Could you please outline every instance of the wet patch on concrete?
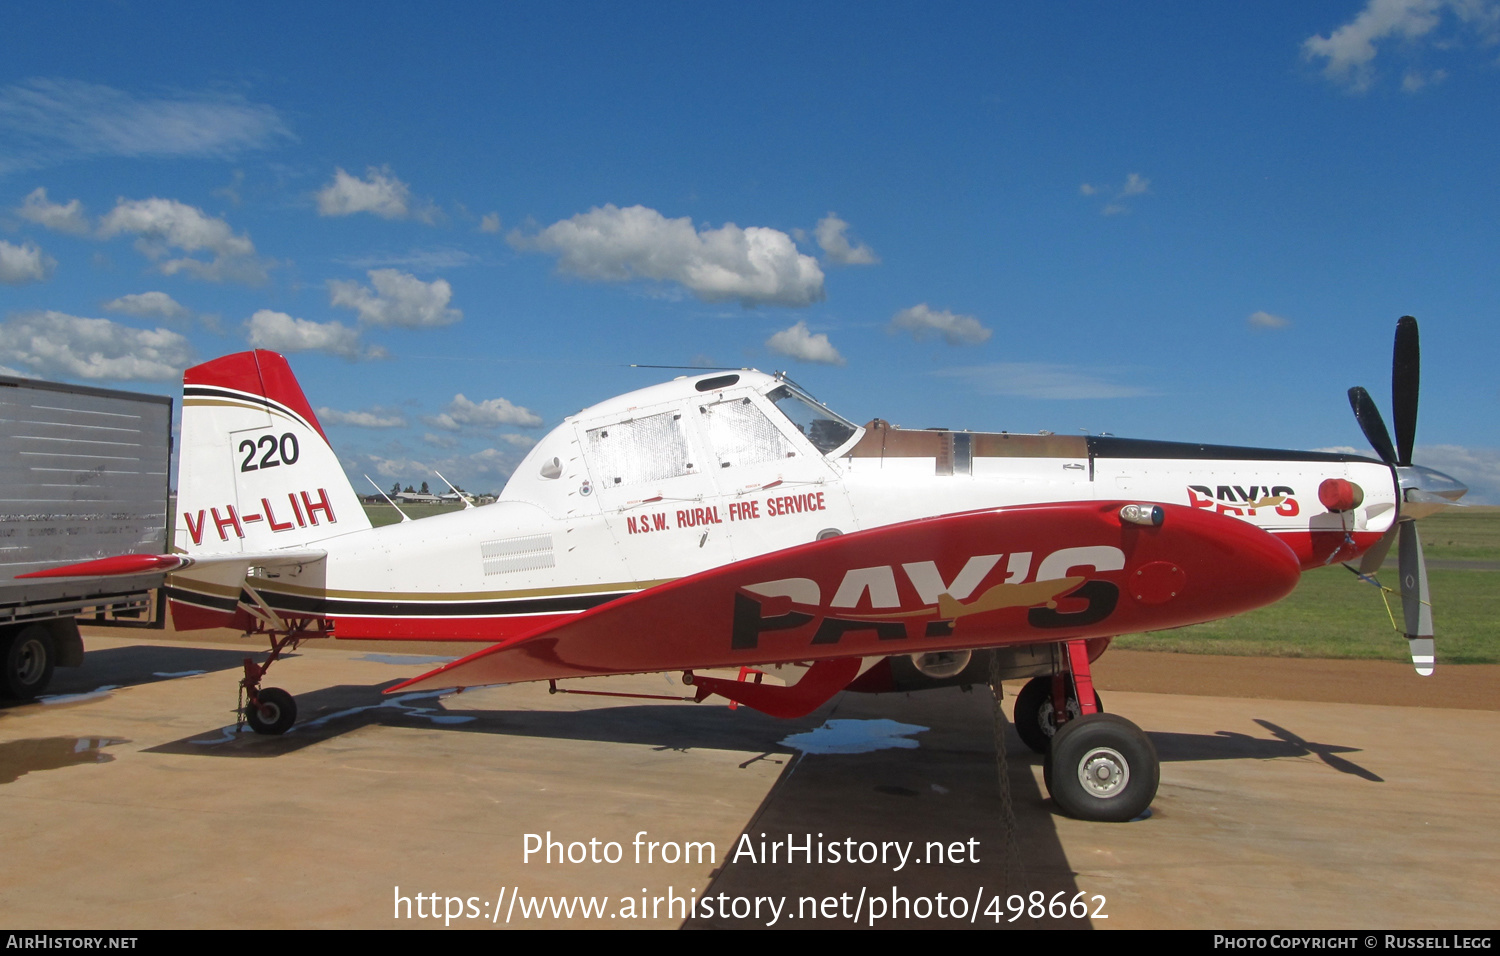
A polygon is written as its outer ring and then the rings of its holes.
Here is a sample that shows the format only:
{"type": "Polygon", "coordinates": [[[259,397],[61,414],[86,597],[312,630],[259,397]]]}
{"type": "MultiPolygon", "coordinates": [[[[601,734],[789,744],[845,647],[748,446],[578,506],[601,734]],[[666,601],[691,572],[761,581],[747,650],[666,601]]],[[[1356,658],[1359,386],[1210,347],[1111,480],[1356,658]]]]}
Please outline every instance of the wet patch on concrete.
{"type": "Polygon", "coordinates": [[[116,759],[113,755],[103,752],[103,748],[131,742],[127,739],[104,737],[48,737],[12,741],[0,744],[0,784],[10,783],[29,773],[58,769],[74,765],[106,763],[116,759]]]}
{"type": "Polygon", "coordinates": [[[820,727],[810,732],[788,736],[780,742],[785,746],[810,754],[857,754],[886,749],[915,749],[920,743],[909,736],[929,730],[926,726],[902,723],[883,718],[866,720],[850,719],[830,720],[820,727]]]}

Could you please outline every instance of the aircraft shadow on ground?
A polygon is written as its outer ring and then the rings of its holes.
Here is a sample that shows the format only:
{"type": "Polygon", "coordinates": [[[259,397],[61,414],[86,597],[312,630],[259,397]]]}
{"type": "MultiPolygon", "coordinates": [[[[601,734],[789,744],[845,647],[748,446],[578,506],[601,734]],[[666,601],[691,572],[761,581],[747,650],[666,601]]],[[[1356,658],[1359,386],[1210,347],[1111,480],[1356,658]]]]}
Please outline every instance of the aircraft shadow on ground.
{"type": "Polygon", "coordinates": [[[286,734],[278,737],[255,734],[246,727],[236,735],[234,726],[212,728],[150,749],[146,752],[258,758],[279,756],[372,725],[549,739],[585,740],[650,746],[662,749],[716,749],[768,754],[790,754],[792,749],[779,744],[784,737],[816,727],[821,720],[816,715],[798,720],[781,720],[744,708],[732,712],[724,706],[683,704],[622,705],[575,711],[517,710],[461,710],[443,706],[436,691],[384,696],[382,690],[399,682],[394,680],[377,685],[339,685],[297,695],[299,722],[286,734]]]}
{"type": "Polygon", "coordinates": [[[1342,753],[1358,753],[1359,748],[1311,742],[1269,721],[1257,718],[1255,722],[1271,732],[1273,739],[1262,738],[1232,731],[1219,731],[1213,735],[1155,732],[1148,733],[1162,762],[1186,762],[1207,760],[1266,759],[1315,756],[1333,769],[1373,782],[1384,782],[1382,777],[1338,755],[1342,753]]]}
{"type": "MultiPolygon", "coordinates": [[[[1008,728],[1006,773],[1013,816],[1008,821],[1001,795],[991,720],[983,719],[988,708],[961,695],[935,693],[898,702],[845,696],[828,716],[838,720],[882,719],[893,712],[900,721],[929,729],[912,735],[918,746],[858,753],[804,753],[793,759],[744,829],[735,849],[791,840],[910,843],[912,860],[898,869],[888,862],[819,864],[777,862],[728,853],[703,897],[784,897],[792,918],[779,921],[774,928],[851,928],[855,922],[827,914],[853,908],[862,895],[879,900],[888,918],[871,925],[869,904],[859,928],[1090,928],[1088,918],[1035,919],[1006,906],[1012,894],[1021,894],[1016,904],[1029,904],[1032,891],[1071,902],[1080,891],[1057,831],[1056,807],[1039,786],[1035,769],[1041,758],[1026,749],[1012,728],[1008,728]],[[972,859],[933,861],[925,858],[933,847],[974,840],[972,859]],[[966,918],[953,916],[956,898],[962,898],[966,918]],[[938,915],[938,895],[946,897],[946,917],[938,915]]],[[[763,928],[767,920],[718,912],[688,920],[683,928],[763,928]]]]}
{"type": "MultiPolygon", "coordinates": [[[[456,732],[643,745],[671,749],[718,749],[759,753],[745,763],[794,750],[780,741],[820,725],[827,707],[797,721],[773,718],[743,707],[733,712],[721,704],[628,704],[575,711],[456,709],[439,701],[445,695],[436,691],[385,696],[381,691],[399,682],[392,680],[376,685],[338,685],[298,695],[299,720],[289,733],[278,737],[261,735],[230,725],[213,728],[152,748],[148,752],[263,758],[290,753],[366,726],[439,728],[456,732]]],[[[1156,732],[1149,734],[1163,763],[1209,760],[1260,760],[1314,755],[1334,769],[1378,783],[1383,778],[1336,754],[1358,752],[1357,748],[1310,742],[1266,720],[1255,721],[1273,734],[1271,739],[1223,730],[1214,735],[1156,732]]],[[[1011,754],[1028,754],[1012,730],[1011,754]]],[[[204,651],[210,655],[234,654],[227,651],[204,651]]],[[[904,796],[899,787],[889,795],[904,796]]]]}
{"type": "MultiPolygon", "coordinates": [[[[86,651],[81,667],[56,669],[47,693],[38,699],[44,704],[66,705],[71,697],[92,697],[115,689],[195,676],[240,668],[246,655],[243,651],[146,645],[120,647],[86,651]]],[[[0,703],[0,708],[33,705],[33,701],[0,703]]]]}

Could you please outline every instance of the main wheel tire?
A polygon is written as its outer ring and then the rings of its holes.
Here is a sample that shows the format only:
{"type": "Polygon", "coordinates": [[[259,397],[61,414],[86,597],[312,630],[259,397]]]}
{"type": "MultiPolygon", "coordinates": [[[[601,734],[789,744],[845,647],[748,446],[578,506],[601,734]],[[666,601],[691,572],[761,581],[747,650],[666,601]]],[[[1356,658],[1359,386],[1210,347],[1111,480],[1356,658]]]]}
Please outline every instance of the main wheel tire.
{"type": "MultiPolygon", "coordinates": [[[[1038,753],[1046,754],[1057,731],[1052,702],[1052,676],[1038,676],[1029,681],[1018,694],[1013,710],[1013,720],[1019,735],[1029,748],[1038,753]]],[[[1080,716],[1081,710],[1075,692],[1071,688],[1066,708],[1071,719],[1080,716]]],[[[1098,712],[1103,712],[1101,698],[1095,690],[1095,705],[1098,712]]]]}
{"type": "Polygon", "coordinates": [[[1057,732],[1044,768],[1044,777],[1052,798],[1068,816],[1091,821],[1122,822],[1134,819],[1147,810],[1156,794],[1159,782],[1159,760],[1153,744],[1144,732],[1131,722],[1115,715],[1095,713],[1069,721],[1057,732]]]}
{"type": "Polygon", "coordinates": [[[258,703],[248,705],[246,709],[246,721],[255,733],[268,735],[281,735],[292,727],[296,719],[296,700],[287,692],[279,688],[265,688],[258,693],[258,703]]]}
{"type": "Polygon", "coordinates": [[[50,629],[45,624],[35,623],[21,628],[0,640],[0,696],[15,699],[30,699],[42,693],[50,682],[56,662],[55,646],[50,629]]]}

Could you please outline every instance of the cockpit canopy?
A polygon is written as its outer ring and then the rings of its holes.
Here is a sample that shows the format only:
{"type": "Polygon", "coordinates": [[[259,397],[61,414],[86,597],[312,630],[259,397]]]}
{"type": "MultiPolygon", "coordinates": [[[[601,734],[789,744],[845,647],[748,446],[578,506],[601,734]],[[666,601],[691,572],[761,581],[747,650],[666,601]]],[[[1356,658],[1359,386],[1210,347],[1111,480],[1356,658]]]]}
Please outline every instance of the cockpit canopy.
{"type": "Polygon", "coordinates": [[[837,415],[792,384],[785,382],[765,394],[767,398],[822,454],[827,455],[841,448],[858,430],[857,426],[837,415]]]}
{"type": "Polygon", "coordinates": [[[541,441],[516,471],[504,495],[556,508],[563,505],[562,497],[587,498],[607,507],[660,494],[700,495],[772,480],[820,480],[832,459],[847,453],[864,431],[833,412],[784,376],[744,370],[682,379],[633,392],[580,411],[541,441]]]}

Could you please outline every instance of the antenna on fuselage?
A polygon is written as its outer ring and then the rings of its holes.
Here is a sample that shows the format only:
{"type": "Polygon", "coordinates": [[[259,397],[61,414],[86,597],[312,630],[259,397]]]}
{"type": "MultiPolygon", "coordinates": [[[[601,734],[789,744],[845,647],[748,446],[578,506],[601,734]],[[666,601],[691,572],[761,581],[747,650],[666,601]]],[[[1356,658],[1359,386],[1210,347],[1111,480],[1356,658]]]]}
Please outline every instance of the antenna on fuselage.
{"type": "Polygon", "coordinates": [[[467,496],[438,472],[434,468],[434,472],[447,485],[460,499],[463,504],[465,511],[474,507],[467,496]]]}
{"type": "Polygon", "coordinates": [[[749,367],[731,367],[690,365],[686,366],[680,365],[663,365],[632,363],[625,367],[633,368],[656,369],[683,370],[699,372],[724,371],[749,371],[749,367]]]}
{"type": "Polygon", "coordinates": [[[411,520],[380,487],[373,482],[367,474],[363,476],[375,487],[377,491],[401,516],[402,522],[406,522],[411,520]]]}

